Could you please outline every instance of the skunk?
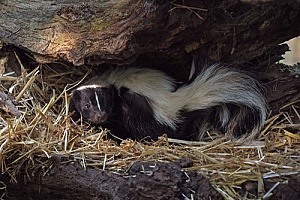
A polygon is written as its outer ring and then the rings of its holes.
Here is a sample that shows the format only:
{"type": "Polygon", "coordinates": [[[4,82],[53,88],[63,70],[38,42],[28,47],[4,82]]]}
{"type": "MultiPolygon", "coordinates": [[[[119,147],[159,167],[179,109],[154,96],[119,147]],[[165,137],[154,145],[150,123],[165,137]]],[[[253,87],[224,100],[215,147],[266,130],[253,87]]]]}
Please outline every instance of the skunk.
{"type": "Polygon", "coordinates": [[[158,136],[166,133],[175,137],[176,124],[177,114],[172,107],[172,102],[170,95],[176,88],[176,81],[162,72],[157,70],[145,68],[118,68],[111,69],[99,76],[94,77],[78,88],[73,91],[70,103],[70,111],[76,111],[72,118],[77,121],[81,115],[83,120],[88,121],[95,125],[100,125],[109,129],[113,134],[122,138],[130,138],[139,139],[148,138],[157,139],[158,136]]]}
{"type": "Polygon", "coordinates": [[[111,69],[100,75],[92,78],[86,83],[73,91],[70,106],[70,111],[75,110],[74,119],[78,119],[81,115],[83,120],[88,121],[95,125],[109,128],[113,134],[123,138],[141,139],[148,138],[154,139],[163,134],[168,134],[169,137],[188,140],[202,140],[206,131],[214,131],[226,134],[232,138],[252,139],[259,132],[263,125],[265,120],[268,107],[265,98],[261,93],[259,85],[256,80],[245,74],[235,70],[216,65],[212,65],[199,73],[194,72],[190,77],[186,84],[177,87],[177,83],[173,78],[158,70],[146,68],[119,68],[111,69]]]}

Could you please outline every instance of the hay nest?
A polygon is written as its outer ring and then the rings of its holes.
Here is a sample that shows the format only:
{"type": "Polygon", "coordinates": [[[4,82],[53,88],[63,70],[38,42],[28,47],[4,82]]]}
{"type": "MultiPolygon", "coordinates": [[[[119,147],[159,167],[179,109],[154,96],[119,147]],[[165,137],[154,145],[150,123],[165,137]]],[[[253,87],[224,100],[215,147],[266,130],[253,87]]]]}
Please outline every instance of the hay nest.
{"type": "MultiPolygon", "coordinates": [[[[58,63],[56,67],[43,64],[39,64],[32,70],[25,69],[20,60],[21,72],[18,76],[15,72],[6,72],[2,71],[0,79],[2,85],[0,95],[1,99],[0,106],[2,113],[0,120],[0,156],[1,172],[9,175],[13,181],[17,181],[16,177],[22,170],[29,177],[42,168],[45,175],[51,167],[50,159],[53,154],[57,154],[69,157],[80,162],[83,168],[92,167],[110,171],[121,174],[129,168],[135,161],[154,161],[173,162],[181,158],[187,158],[193,161],[193,166],[183,170],[196,170],[207,177],[212,185],[227,199],[236,198],[237,194],[236,189],[240,188],[241,184],[247,181],[257,181],[258,189],[262,190],[265,179],[280,183],[285,181],[285,177],[291,175],[299,173],[300,161],[300,136],[299,131],[300,125],[293,122],[300,121],[299,108],[297,104],[300,100],[291,102],[283,107],[281,112],[271,115],[267,121],[257,140],[250,145],[243,145],[229,141],[224,137],[211,136],[210,140],[206,142],[193,142],[176,140],[163,136],[156,142],[139,142],[128,139],[118,144],[112,139],[107,139],[108,129],[96,129],[86,124],[73,122],[70,118],[71,114],[68,109],[70,91],[74,88],[90,73],[89,69],[84,67],[76,68],[58,63]],[[292,112],[283,112],[287,107],[292,112]]],[[[269,191],[260,191],[266,198],[278,184],[269,191]]]]}

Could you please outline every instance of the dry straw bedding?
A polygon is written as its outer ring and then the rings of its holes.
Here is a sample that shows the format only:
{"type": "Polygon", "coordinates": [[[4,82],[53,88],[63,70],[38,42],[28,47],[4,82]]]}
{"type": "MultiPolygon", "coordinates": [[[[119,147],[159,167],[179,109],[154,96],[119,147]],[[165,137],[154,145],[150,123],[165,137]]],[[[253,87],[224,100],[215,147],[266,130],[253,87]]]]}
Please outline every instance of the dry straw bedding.
{"type": "MultiPolygon", "coordinates": [[[[189,158],[194,162],[193,166],[183,170],[196,170],[208,177],[212,185],[228,199],[235,197],[236,193],[235,189],[240,187],[243,182],[250,180],[258,182],[259,186],[263,186],[264,179],[282,183],[288,175],[299,174],[300,158],[300,137],[299,130],[300,124],[293,123],[293,121],[300,121],[299,108],[296,101],[284,106],[292,112],[273,113],[266,122],[265,128],[253,144],[248,145],[231,142],[220,136],[213,136],[206,142],[192,142],[176,140],[163,136],[156,142],[139,142],[125,139],[119,146],[115,141],[107,139],[108,130],[99,130],[82,123],[74,123],[70,118],[71,114],[68,109],[70,91],[79,84],[91,72],[86,68],[71,68],[60,63],[56,67],[40,64],[33,70],[26,69],[19,60],[21,67],[21,74],[17,76],[15,72],[3,73],[0,78],[1,84],[1,101],[0,105],[2,112],[0,119],[0,163],[1,172],[9,174],[13,181],[17,181],[16,177],[21,170],[27,172],[28,177],[43,168],[45,175],[51,168],[50,161],[51,155],[56,154],[67,156],[80,162],[83,168],[93,167],[121,174],[127,170],[134,161],[175,161],[180,158],[189,158]]],[[[272,191],[264,191],[265,196],[272,191]]]]}

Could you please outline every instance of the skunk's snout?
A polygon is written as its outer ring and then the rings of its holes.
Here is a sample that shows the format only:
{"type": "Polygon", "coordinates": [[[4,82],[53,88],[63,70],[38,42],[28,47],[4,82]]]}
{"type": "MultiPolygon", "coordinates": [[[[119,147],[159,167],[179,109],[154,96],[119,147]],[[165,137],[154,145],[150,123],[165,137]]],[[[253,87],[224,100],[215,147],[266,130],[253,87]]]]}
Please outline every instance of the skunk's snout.
{"type": "Polygon", "coordinates": [[[91,115],[91,119],[90,121],[95,124],[100,124],[106,121],[107,120],[107,116],[106,112],[96,112],[91,115]]]}
{"type": "Polygon", "coordinates": [[[107,116],[106,112],[100,112],[96,114],[96,117],[97,121],[102,122],[106,121],[107,117],[107,116]]]}

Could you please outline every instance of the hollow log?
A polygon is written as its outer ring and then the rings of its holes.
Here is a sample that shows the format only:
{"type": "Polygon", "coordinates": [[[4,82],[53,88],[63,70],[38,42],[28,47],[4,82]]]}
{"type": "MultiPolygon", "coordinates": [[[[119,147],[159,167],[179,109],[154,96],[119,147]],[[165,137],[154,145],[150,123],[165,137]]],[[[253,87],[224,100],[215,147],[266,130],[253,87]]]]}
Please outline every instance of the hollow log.
{"type": "Polygon", "coordinates": [[[185,197],[197,199],[223,199],[221,195],[212,187],[207,179],[195,172],[188,172],[184,173],[181,169],[180,165],[173,163],[165,163],[137,162],[132,165],[126,176],[123,176],[104,171],[89,168],[85,171],[78,162],[66,162],[66,158],[54,155],[53,160],[52,168],[48,171],[47,175],[41,176],[37,173],[30,179],[19,179],[17,184],[8,182],[9,177],[0,177],[0,181],[7,183],[7,189],[9,192],[6,197],[10,199],[71,199],[75,200],[88,199],[161,199],[182,199],[185,197]]]}
{"type": "Polygon", "coordinates": [[[195,1],[191,0],[183,1],[157,1],[141,0],[131,1],[123,0],[91,1],[86,3],[76,0],[58,1],[54,0],[48,1],[34,1],[5,0],[0,2],[1,11],[0,16],[0,37],[3,43],[16,46],[32,53],[39,62],[67,61],[77,65],[88,64],[93,65],[106,64],[129,65],[144,65],[163,69],[174,73],[174,69],[184,72],[187,64],[191,62],[192,56],[199,55],[211,61],[222,61],[238,63],[250,63],[257,66],[267,66],[281,59],[281,55],[288,50],[287,46],[280,43],[300,35],[300,14],[298,1],[249,1],[237,1],[233,0],[225,1],[195,1]]]}
{"type": "MultiPolygon", "coordinates": [[[[138,162],[134,163],[125,176],[123,176],[106,171],[89,168],[84,170],[78,162],[73,162],[66,158],[58,155],[53,155],[51,169],[46,169],[48,170],[46,174],[41,171],[36,173],[28,179],[28,174],[19,175],[16,183],[10,181],[10,177],[6,174],[0,176],[0,196],[11,200],[28,199],[70,199],[74,200],[89,199],[144,199],[188,199],[224,199],[210,184],[209,180],[198,174],[194,171],[183,172],[181,168],[189,161],[185,159],[180,159],[177,163],[147,162],[138,162]]],[[[300,187],[300,178],[296,176],[292,176],[285,184],[281,184],[273,190],[273,195],[270,199],[295,200],[300,198],[300,193],[298,188],[300,187]]],[[[239,191],[240,195],[244,196],[248,193],[257,197],[257,182],[248,181],[242,184],[239,191]]],[[[270,190],[276,183],[269,182],[265,182],[265,189],[270,190]]]]}

